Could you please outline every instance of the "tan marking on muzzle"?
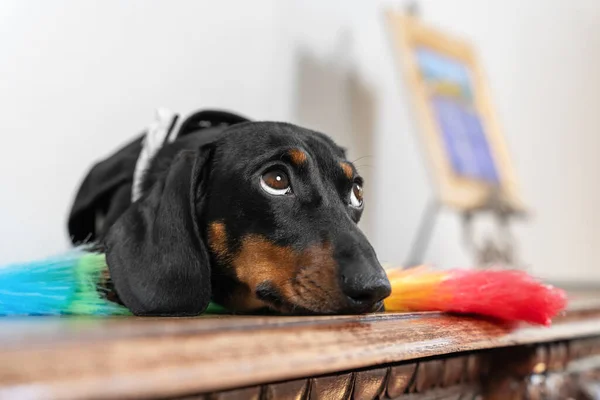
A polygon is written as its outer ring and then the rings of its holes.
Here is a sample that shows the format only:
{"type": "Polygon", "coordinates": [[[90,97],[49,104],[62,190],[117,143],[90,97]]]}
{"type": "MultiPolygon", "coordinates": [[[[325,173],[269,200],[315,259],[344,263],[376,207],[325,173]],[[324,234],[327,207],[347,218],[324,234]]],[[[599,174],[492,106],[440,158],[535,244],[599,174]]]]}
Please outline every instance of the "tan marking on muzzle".
{"type": "Polygon", "coordinates": [[[296,251],[290,247],[278,246],[265,238],[258,235],[249,235],[243,239],[239,252],[233,257],[232,264],[235,270],[237,278],[249,287],[248,295],[253,297],[246,300],[246,306],[256,306],[263,303],[257,301],[255,295],[257,287],[264,282],[270,282],[279,292],[285,301],[308,309],[317,312],[325,312],[340,306],[344,297],[338,283],[337,270],[337,264],[333,258],[332,250],[329,244],[312,246],[303,251],[296,251]]]}

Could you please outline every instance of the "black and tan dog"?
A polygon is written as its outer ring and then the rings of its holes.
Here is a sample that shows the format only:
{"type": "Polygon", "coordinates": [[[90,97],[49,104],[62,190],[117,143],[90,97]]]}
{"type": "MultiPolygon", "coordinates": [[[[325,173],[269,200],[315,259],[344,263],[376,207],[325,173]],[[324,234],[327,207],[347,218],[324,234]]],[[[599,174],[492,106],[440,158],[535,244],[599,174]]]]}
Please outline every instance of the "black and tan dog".
{"type": "Polygon", "coordinates": [[[152,160],[142,182],[142,198],[132,203],[130,198],[134,165],[141,148],[141,137],[93,168],[80,188],[69,219],[69,230],[74,243],[89,240],[103,243],[115,289],[121,301],[137,315],[194,315],[203,312],[211,300],[233,311],[250,312],[266,308],[283,313],[307,314],[360,313],[378,310],[390,291],[390,285],[372,247],[357,225],[363,210],[362,179],[341,148],[326,135],[286,123],[252,122],[234,114],[213,111],[195,113],[182,125],[177,140],[163,147],[152,160]]]}

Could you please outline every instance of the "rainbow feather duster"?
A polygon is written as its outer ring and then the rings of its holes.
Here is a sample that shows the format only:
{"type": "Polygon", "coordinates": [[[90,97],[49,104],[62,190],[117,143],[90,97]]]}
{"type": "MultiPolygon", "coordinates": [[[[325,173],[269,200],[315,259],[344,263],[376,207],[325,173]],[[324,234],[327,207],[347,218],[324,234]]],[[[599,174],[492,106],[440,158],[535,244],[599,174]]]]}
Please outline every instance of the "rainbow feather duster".
{"type": "MultiPolygon", "coordinates": [[[[482,315],[509,321],[521,321],[546,325],[566,306],[566,294],[561,290],[541,283],[524,272],[501,270],[460,270],[438,271],[423,267],[404,269],[391,269],[387,271],[392,287],[392,293],[385,301],[386,311],[436,311],[482,315]]],[[[0,268],[0,316],[47,315],[132,315],[128,309],[115,301],[107,284],[108,268],[104,254],[90,251],[87,247],[80,247],[61,256],[30,263],[12,265],[0,268]]],[[[212,302],[204,313],[225,313],[225,309],[212,302]]]]}

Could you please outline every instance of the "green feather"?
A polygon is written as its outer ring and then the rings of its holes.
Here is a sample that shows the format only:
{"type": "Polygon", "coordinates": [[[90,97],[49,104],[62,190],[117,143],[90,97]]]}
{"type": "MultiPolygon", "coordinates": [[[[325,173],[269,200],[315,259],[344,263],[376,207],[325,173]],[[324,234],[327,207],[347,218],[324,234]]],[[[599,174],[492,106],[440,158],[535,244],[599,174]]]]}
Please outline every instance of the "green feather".
{"type": "MultiPolygon", "coordinates": [[[[125,306],[110,301],[105,298],[106,293],[106,289],[98,286],[108,268],[106,261],[105,255],[100,253],[88,253],[81,257],[75,269],[77,285],[71,303],[66,311],[66,314],[77,315],[134,315],[125,306]]],[[[225,308],[215,303],[211,302],[204,313],[207,314],[219,314],[228,313],[225,308]]]]}
{"type": "Polygon", "coordinates": [[[102,279],[103,274],[107,271],[107,265],[104,254],[94,253],[89,253],[81,257],[75,269],[76,279],[77,285],[70,304],[66,312],[67,314],[78,315],[133,315],[125,306],[108,300],[103,296],[105,291],[99,285],[102,279]]]}

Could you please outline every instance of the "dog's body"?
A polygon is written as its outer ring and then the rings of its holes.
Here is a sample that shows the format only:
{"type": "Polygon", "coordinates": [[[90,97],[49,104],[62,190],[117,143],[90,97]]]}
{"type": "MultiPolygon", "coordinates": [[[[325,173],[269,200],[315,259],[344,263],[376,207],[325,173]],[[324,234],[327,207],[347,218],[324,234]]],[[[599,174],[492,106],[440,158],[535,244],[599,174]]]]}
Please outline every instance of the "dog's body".
{"type": "MultiPolygon", "coordinates": [[[[223,127],[199,130],[179,137],[175,142],[165,145],[152,160],[143,177],[141,198],[132,204],[130,198],[131,182],[127,180],[98,197],[110,200],[95,209],[103,209],[105,218],[104,226],[86,233],[104,244],[112,279],[121,301],[135,313],[142,315],[191,315],[201,313],[211,299],[234,311],[246,312],[266,308],[285,313],[333,313],[366,312],[378,309],[390,290],[389,283],[369,243],[357,226],[362,210],[362,180],[351,163],[346,160],[344,151],[325,135],[286,123],[240,121],[223,127]]],[[[89,217],[70,218],[70,228],[80,236],[86,231],[76,221],[89,221],[89,217]]],[[[131,173],[131,158],[120,157],[127,160],[127,174],[131,173]]]]}

